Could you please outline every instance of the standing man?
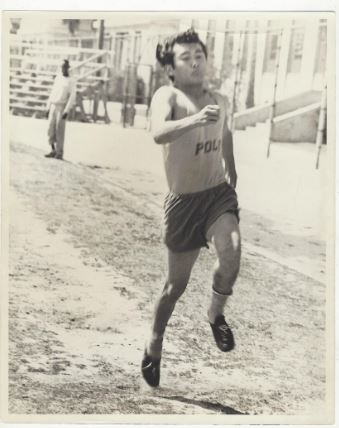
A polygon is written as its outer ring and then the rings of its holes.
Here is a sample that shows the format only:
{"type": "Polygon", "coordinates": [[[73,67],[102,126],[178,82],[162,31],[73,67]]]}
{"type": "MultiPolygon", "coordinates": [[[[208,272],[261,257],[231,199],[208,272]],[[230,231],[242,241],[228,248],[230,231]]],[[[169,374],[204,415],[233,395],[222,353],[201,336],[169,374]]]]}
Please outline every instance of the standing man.
{"type": "Polygon", "coordinates": [[[185,290],[194,264],[197,259],[201,247],[208,247],[208,243],[215,245],[217,260],[213,275],[210,305],[207,312],[209,321],[216,344],[221,351],[226,352],[232,350],[234,346],[233,334],[224,317],[224,309],[238,274],[240,262],[240,239],[237,195],[235,189],[237,178],[234,160],[232,135],[227,127],[226,100],[220,95],[205,89],[204,83],[207,67],[207,50],[193,29],[169,38],[163,45],[157,45],[156,57],[167,73],[173,85],[160,87],[153,97],[151,106],[152,112],[151,122],[152,132],[155,142],[162,146],[169,192],[165,200],[165,243],[168,249],[168,276],[160,297],[155,306],[150,335],[146,345],[141,367],[143,377],[150,386],[155,387],[159,385],[160,375],[160,365],[164,332],[176,303],[185,290]]]}
{"type": "Polygon", "coordinates": [[[70,66],[69,61],[65,59],[61,67],[62,73],[56,76],[47,105],[47,110],[46,114],[49,120],[48,133],[49,143],[51,146],[51,152],[45,155],[45,157],[63,160],[64,146],[65,128],[67,115],[74,104],[76,99],[76,82],[70,77],[69,72],[70,66]]]}

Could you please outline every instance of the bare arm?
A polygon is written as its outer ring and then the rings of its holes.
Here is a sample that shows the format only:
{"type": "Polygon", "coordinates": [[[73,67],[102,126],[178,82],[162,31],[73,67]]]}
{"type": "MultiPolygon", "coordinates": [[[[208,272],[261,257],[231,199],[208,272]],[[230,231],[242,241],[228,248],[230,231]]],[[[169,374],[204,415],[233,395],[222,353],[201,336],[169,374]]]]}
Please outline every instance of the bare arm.
{"type": "Polygon", "coordinates": [[[226,114],[224,125],[222,145],[222,150],[223,156],[225,163],[226,176],[227,180],[231,186],[235,188],[237,183],[237,176],[234,157],[233,144],[233,136],[227,124],[227,116],[226,114]]]}
{"type": "Polygon", "coordinates": [[[216,106],[207,106],[196,114],[177,120],[172,120],[173,110],[175,103],[175,95],[170,87],[161,87],[155,94],[152,100],[151,108],[152,112],[151,119],[151,128],[153,137],[156,143],[161,144],[172,142],[185,133],[196,127],[205,125],[217,121],[219,116],[219,108],[216,106]]]}
{"type": "Polygon", "coordinates": [[[46,110],[47,116],[51,106],[51,97],[55,83],[55,78],[54,80],[51,91],[50,91],[46,106],[46,110]]]}
{"type": "Polygon", "coordinates": [[[72,78],[70,79],[72,79],[70,83],[70,93],[69,98],[64,111],[65,113],[69,113],[70,110],[74,105],[76,101],[76,83],[74,79],[72,78]]]}

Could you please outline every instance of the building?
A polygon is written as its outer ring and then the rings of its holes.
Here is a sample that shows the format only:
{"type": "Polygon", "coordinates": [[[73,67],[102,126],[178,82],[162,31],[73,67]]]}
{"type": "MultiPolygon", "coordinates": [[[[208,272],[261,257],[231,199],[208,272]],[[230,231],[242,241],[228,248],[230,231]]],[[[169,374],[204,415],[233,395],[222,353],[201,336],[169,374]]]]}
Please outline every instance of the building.
{"type": "Polygon", "coordinates": [[[269,106],[275,103],[278,107],[276,115],[289,113],[308,106],[314,106],[306,114],[312,116],[310,138],[314,136],[316,125],[314,118],[317,114],[322,90],[325,83],[327,47],[327,21],[319,14],[300,15],[302,19],[296,14],[288,14],[282,19],[283,14],[271,14],[272,19],[261,18],[260,14],[228,14],[182,13],[116,12],[103,15],[104,20],[92,19],[53,19],[51,14],[37,26],[33,14],[12,21],[12,31],[17,37],[39,43],[43,40],[48,45],[58,45],[92,49],[100,47],[107,51],[110,57],[109,88],[109,100],[119,102],[149,104],[152,94],[158,86],[167,82],[166,76],[155,60],[156,44],[170,34],[193,27],[208,47],[208,74],[206,83],[227,96],[230,114],[236,116],[235,125],[241,128],[269,119],[269,106]]]}

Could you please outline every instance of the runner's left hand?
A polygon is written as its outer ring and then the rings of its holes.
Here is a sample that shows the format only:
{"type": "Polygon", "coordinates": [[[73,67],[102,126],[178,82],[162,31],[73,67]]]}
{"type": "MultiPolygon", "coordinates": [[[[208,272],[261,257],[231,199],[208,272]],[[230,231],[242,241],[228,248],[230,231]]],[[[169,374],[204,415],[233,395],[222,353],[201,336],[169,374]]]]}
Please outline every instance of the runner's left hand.
{"type": "Polygon", "coordinates": [[[68,115],[68,114],[67,112],[63,113],[62,118],[62,119],[66,119],[68,115]]]}
{"type": "Polygon", "coordinates": [[[235,170],[233,171],[228,171],[226,174],[226,179],[229,184],[234,188],[236,188],[237,180],[237,174],[235,170]]]}

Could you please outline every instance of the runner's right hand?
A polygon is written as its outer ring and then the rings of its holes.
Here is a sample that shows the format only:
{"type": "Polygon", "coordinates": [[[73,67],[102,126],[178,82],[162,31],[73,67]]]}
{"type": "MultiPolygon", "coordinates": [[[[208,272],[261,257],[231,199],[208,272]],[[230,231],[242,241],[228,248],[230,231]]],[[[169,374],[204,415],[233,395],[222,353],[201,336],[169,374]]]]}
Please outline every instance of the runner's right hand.
{"type": "Polygon", "coordinates": [[[48,111],[47,109],[45,114],[47,119],[49,116],[49,110],[48,111]]]}
{"type": "Polygon", "coordinates": [[[220,109],[219,105],[207,105],[199,112],[196,115],[198,125],[206,125],[210,124],[215,123],[219,120],[220,114],[220,109]]]}

